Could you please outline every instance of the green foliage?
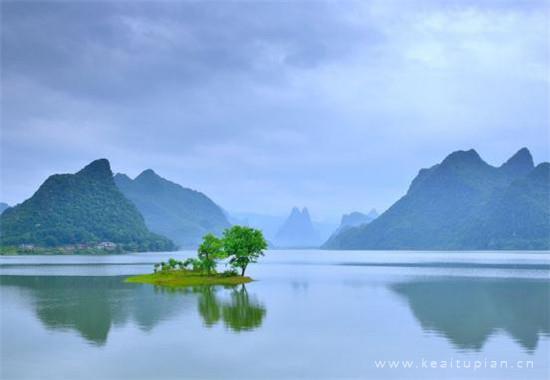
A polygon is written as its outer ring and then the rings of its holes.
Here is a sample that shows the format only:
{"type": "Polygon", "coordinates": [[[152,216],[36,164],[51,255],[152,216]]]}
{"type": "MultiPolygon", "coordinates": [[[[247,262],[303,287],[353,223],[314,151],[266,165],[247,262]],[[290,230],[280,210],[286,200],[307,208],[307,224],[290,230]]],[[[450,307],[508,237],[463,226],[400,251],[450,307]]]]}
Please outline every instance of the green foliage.
{"type": "Polygon", "coordinates": [[[245,282],[251,281],[248,277],[243,277],[248,264],[253,263],[263,254],[263,250],[268,247],[261,231],[243,226],[235,226],[225,231],[222,240],[211,234],[204,235],[202,244],[198,247],[197,258],[191,258],[181,261],[171,258],[166,262],[154,264],[154,274],[133,277],[130,281],[172,286],[183,286],[196,284],[202,278],[205,284],[212,283],[241,283],[239,279],[245,282]],[[216,272],[217,260],[228,258],[232,269],[221,273],[216,272]],[[240,268],[240,273],[236,270],[240,268]]]}
{"type": "Polygon", "coordinates": [[[198,271],[200,264],[196,258],[189,258],[185,260],[184,260],[180,266],[183,269],[190,269],[190,268],[195,271],[198,271]]]}
{"type": "Polygon", "coordinates": [[[239,272],[234,269],[230,269],[220,273],[218,274],[222,277],[232,277],[239,276],[239,272]]]}
{"type": "Polygon", "coordinates": [[[169,268],[173,270],[176,269],[180,262],[179,261],[172,258],[170,258],[168,262],[168,264],[169,268]]]}
{"type": "Polygon", "coordinates": [[[201,261],[203,269],[209,274],[216,270],[216,261],[225,257],[224,246],[223,241],[214,235],[210,233],[203,237],[203,241],[200,245],[198,249],[198,259],[201,261]]]}
{"type": "Polygon", "coordinates": [[[259,230],[243,226],[236,225],[224,231],[223,238],[223,244],[225,253],[229,259],[229,264],[235,268],[240,268],[242,277],[244,275],[248,264],[256,262],[259,257],[263,255],[263,250],[267,249],[268,245],[261,231],[259,230]]]}
{"type": "Polygon", "coordinates": [[[72,246],[50,247],[40,247],[36,246],[31,248],[16,246],[0,246],[0,255],[90,255],[113,254],[119,254],[126,253],[122,246],[118,246],[112,249],[106,249],[95,246],[78,247],[72,246]]]}
{"type": "Polygon", "coordinates": [[[166,262],[162,262],[154,264],[154,273],[161,272],[165,273],[170,271],[183,270],[189,269],[197,259],[188,259],[184,261],[181,261],[171,258],[166,262]]]}
{"type": "Polygon", "coordinates": [[[94,244],[106,241],[115,243],[125,251],[157,251],[174,249],[173,243],[164,237],[151,233],[147,228],[142,217],[134,205],[124,197],[114,184],[108,160],[96,160],[76,174],[53,175],[47,179],[33,196],[21,204],[6,210],[0,215],[0,246],[16,246],[22,244],[33,244],[40,247],[53,247],[76,244],[94,244]]]}

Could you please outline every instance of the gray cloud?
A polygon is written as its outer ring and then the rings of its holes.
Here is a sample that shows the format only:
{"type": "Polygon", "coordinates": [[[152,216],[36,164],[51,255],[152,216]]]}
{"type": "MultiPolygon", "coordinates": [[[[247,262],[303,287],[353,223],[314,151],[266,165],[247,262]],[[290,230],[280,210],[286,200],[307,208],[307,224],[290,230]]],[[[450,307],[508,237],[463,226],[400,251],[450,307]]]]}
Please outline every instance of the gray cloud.
{"type": "Polygon", "coordinates": [[[452,150],[475,147],[490,163],[498,164],[522,146],[529,146],[537,160],[549,160],[549,62],[547,2],[508,3],[497,1],[422,2],[421,6],[407,1],[336,2],[2,2],[2,71],[1,198],[11,203],[22,201],[52,172],[73,172],[95,157],[110,157],[114,169],[134,175],[148,166],[171,179],[206,192],[228,209],[284,214],[293,205],[309,205],[314,216],[334,218],[345,211],[387,207],[404,192],[418,169],[436,163],[452,150]]]}

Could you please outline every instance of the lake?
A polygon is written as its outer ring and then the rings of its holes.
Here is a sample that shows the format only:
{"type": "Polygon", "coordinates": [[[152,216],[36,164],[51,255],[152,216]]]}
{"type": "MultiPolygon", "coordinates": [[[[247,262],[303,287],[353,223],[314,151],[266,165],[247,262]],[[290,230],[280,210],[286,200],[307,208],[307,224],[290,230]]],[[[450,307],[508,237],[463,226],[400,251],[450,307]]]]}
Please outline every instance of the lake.
{"type": "Polygon", "coordinates": [[[123,283],[126,275],[151,272],[153,263],[172,257],[180,259],[193,256],[195,252],[151,253],[104,256],[26,256],[0,257],[1,336],[0,375],[1,379],[139,379],[226,378],[234,379],[301,378],[434,378],[549,379],[550,375],[550,254],[523,252],[350,252],[307,250],[270,251],[256,264],[250,266],[247,273],[258,281],[234,288],[210,287],[170,290],[147,285],[123,283]]]}

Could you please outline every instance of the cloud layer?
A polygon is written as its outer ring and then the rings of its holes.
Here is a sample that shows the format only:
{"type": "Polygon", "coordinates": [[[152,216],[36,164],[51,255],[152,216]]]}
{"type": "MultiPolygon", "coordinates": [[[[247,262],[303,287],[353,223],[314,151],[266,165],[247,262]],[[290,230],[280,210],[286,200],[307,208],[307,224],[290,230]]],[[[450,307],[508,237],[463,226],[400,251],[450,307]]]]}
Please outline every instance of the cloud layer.
{"type": "Polygon", "coordinates": [[[549,160],[549,2],[523,2],[517,6],[498,1],[415,2],[403,1],[341,2],[53,2],[2,2],[1,200],[14,204],[23,200],[52,172],[73,172],[97,157],[109,157],[114,170],[134,175],[149,166],[167,178],[207,193],[227,209],[282,214],[295,205],[308,205],[316,218],[333,218],[352,210],[384,209],[403,193],[418,169],[435,164],[452,150],[475,148],[492,164],[499,164],[523,145],[529,147],[538,161],[549,160]]]}

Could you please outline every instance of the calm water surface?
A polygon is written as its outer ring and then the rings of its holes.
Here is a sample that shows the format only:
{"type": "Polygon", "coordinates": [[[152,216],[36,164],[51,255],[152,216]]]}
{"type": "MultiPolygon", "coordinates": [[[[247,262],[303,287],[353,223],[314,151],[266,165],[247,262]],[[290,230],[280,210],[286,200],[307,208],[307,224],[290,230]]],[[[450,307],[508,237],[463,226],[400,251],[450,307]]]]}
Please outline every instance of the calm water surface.
{"type": "Polygon", "coordinates": [[[151,253],[105,256],[0,257],[0,378],[5,379],[142,379],[222,378],[243,379],[281,378],[489,378],[550,379],[550,253],[408,252],[269,251],[259,264],[249,267],[250,275],[258,281],[234,288],[202,287],[173,291],[145,285],[123,283],[125,276],[152,271],[152,263],[171,257],[192,257],[193,251],[166,254],[151,253]]]}

